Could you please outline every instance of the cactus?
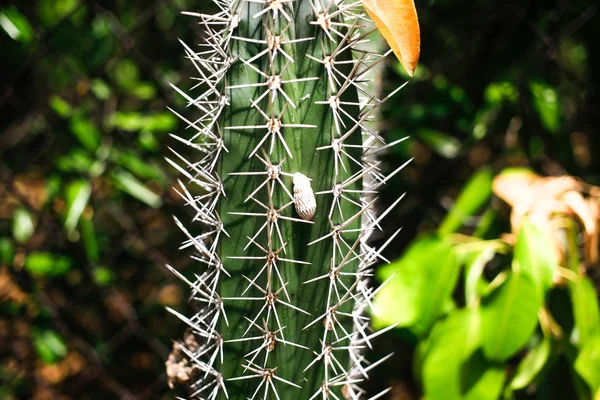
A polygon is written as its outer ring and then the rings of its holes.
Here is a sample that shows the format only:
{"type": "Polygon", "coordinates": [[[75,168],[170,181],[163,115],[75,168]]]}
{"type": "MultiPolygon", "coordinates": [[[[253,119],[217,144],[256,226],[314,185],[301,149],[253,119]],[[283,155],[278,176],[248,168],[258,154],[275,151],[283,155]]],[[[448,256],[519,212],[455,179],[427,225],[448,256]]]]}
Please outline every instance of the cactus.
{"type": "Polygon", "coordinates": [[[361,385],[368,377],[369,371],[381,362],[368,363],[363,353],[377,333],[371,332],[366,312],[376,291],[368,284],[374,264],[381,258],[381,250],[370,247],[370,239],[393,206],[377,215],[374,208],[378,188],[390,178],[381,173],[376,154],[388,148],[372,124],[377,108],[399,89],[383,97],[371,94],[373,75],[390,51],[380,55],[368,50],[369,38],[376,33],[359,3],[346,0],[214,0],[220,11],[212,16],[193,12],[205,32],[198,50],[182,44],[197,73],[190,91],[174,88],[193,107],[188,116],[172,111],[188,125],[188,135],[174,138],[192,148],[197,158],[187,160],[175,151],[170,163],[185,177],[176,190],[195,213],[193,228],[176,221],[188,239],[181,247],[192,250],[199,269],[192,280],[169,268],[192,289],[191,301],[197,311],[191,318],[170,310],[190,327],[184,342],[176,342],[167,366],[170,383],[187,382],[192,398],[211,399],[318,399],[365,398],[361,385]]]}

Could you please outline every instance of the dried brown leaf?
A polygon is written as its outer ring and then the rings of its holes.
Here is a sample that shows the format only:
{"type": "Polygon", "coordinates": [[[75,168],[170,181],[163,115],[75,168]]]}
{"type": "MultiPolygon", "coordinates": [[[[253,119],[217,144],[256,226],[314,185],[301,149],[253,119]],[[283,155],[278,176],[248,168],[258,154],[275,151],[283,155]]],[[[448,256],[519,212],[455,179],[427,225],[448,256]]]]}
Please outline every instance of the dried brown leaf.
{"type": "Polygon", "coordinates": [[[398,59],[411,77],[413,75],[419,59],[420,51],[420,29],[414,0],[361,0],[365,9],[398,59]]]}

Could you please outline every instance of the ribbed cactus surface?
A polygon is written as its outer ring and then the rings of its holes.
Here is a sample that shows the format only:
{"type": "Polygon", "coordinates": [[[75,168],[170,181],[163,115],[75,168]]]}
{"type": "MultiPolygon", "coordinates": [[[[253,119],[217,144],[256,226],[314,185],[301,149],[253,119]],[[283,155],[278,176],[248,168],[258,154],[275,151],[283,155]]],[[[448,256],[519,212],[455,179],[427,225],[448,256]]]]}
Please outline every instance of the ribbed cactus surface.
{"type": "Polygon", "coordinates": [[[199,268],[194,277],[185,277],[170,268],[192,288],[191,301],[198,312],[188,317],[172,311],[190,326],[187,340],[176,344],[176,354],[168,364],[171,382],[184,382],[191,388],[191,398],[212,399],[356,399],[365,398],[361,386],[374,366],[363,358],[373,336],[366,311],[374,294],[368,282],[381,251],[369,247],[370,236],[380,229],[380,222],[390,209],[377,214],[374,208],[378,188],[387,181],[376,161],[376,153],[389,147],[373,128],[374,111],[388,98],[371,94],[373,73],[385,56],[368,50],[373,29],[358,2],[338,0],[216,0],[219,12],[213,15],[193,13],[205,31],[198,48],[183,46],[197,73],[188,91],[175,88],[188,102],[191,110],[175,112],[189,125],[185,135],[176,138],[193,149],[194,158],[188,160],[176,153],[170,162],[185,176],[177,190],[195,214],[191,225],[176,221],[188,238],[181,247],[192,249],[199,268]]]}

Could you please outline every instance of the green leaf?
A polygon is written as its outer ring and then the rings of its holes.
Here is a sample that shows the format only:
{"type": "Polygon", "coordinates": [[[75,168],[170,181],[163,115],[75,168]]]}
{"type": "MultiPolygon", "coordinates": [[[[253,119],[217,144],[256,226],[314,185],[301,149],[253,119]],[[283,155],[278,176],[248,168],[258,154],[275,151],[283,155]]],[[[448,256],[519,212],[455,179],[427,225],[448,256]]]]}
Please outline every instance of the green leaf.
{"type": "Polygon", "coordinates": [[[449,242],[444,241],[440,247],[426,259],[422,266],[423,280],[423,286],[419,298],[419,316],[412,330],[418,335],[428,332],[437,319],[441,314],[443,307],[451,297],[459,276],[460,266],[453,248],[449,242]]]}
{"type": "Polygon", "coordinates": [[[116,151],[111,152],[111,157],[115,163],[121,166],[140,178],[161,180],[165,184],[167,179],[163,170],[155,164],[151,163],[147,160],[143,159],[142,156],[130,151],[116,151]]]}
{"type": "Polygon", "coordinates": [[[136,64],[132,60],[128,59],[123,59],[116,64],[114,68],[111,72],[116,84],[122,88],[128,90],[132,90],[136,86],[139,79],[139,70],[136,64]]]}
{"type": "Polygon", "coordinates": [[[522,225],[519,231],[514,251],[515,266],[521,272],[529,275],[538,288],[539,298],[544,299],[548,290],[553,286],[553,277],[558,265],[551,243],[544,233],[532,224],[526,221],[522,225]]]}
{"type": "Polygon", "coordinates": [[[62,118],[66,118],[70,116],[72,112],[72,106],[65,100],[58,95],[54,95],[49,99],[49,103],[51,108],[58,116],[62,118]]]}
{"type": "Polygon", "coordinates": [[[113,272],[109,269],[105,267],[98,267],[93,270],[93,276],[94,280],[98,285],[103,286],[107,286],[111,284],[114,280],[114,276],[113,272]]]}
{"type": "Polygon", "coordinates": [[[0,265],[12,265],[13,260],[15,252],[14,246],[11,240],[7,237],[2,237],[0,240],[0,265]]]}
{"type": "Polygon", "coordinates": [[[56,164],[58,169],[65,172],[76,172],[84,174],[88,174],[95,162],[94,158],[91,158],[89,153],[84,150],[80,148],[77,148],[63,155],[56,158],[56,164]]]}
{"type": "Polygon", "coordinates": [[[95,263],[99,262],[99,251],[98,244],[94,228],[93,220],[90,218],[81,218],[80,223],[80,227],[84,246],[87,258],[90,262],[95,263]]]}
{"type": "Polygon", "coordinates": [[[473,231],[472,236],[476,238],[485,238],[487,233],[494,227],[494,223],[498,214],[498,210],[494,207],[490,205],[480,216],[479,221],[475,230],[473,231]]]}
{"type": "Polygon", "coordinates": [[[34,31],[27,18],[14,6],[10,6],[0,10],[0,27],[14,40],[26,43],[31,41],[34,37],[34,31]]]}
{"type": "Polygon", "coordinates": [[[48,203],[54,199],[60,192],[62,180],[60,175],[54,174],[47,177],[46,187],[45,187],[47,199],[46,202],[48,203]]]}
{"type": "Polygon", "coordinates": [[[93,79],[91,82],[91,89],[93,93],[98,99],[102,100],[106,100],[110,97],[111,93],[111,89],[109,85],[107,83],[100,79],[93,79]]]}
{"type": "Polygon", "coordinates": [[[397,323],[401,326],[408,326],[413,324],[418,317],[419,312],[417,304],[417,299],[421,292],[424,276],[420,272],[423,262],[441,242],[439,238],[431,236],[424,236],[414,240],[405,251],[401,258],[388,265],[382,266],[377,272],[378,279],[382,282],[393,276],[391,280],[379,291],[374,300],[374,308],[376,312],[373,318],[373,325],[377,330],[397,323]]]}
{"type": "Polygon", "coordinates": [[[418,137],[422,140],[437,154],[445,158],[451,159],[456,157],[459,155],[461,148],[461,144],[459,140],[442,132],[436,130],[424,128],[424,129],[419,130],[418,137]]]}
{"type": "Polygon", "coordinates": [[[529,87],[532,95],[533,105],[543,126],[550,132],[554,133],[558,131],[561,117],[557,91],[552,87],[546,84],[539,82],[530,82],[529,87]]]}
{"type": "Polygon", "coordinates": [[[63,275],[71,269],[72,265],[71,259],[67,257],[47,252],[33,252],[28,254],[25,260],[25,269],[33,275],[43,277],[54,277],[63,275]]]}
{"type": "Polygon", "coordinates": [[[467,304],[474,304],[484,292],[487,286],[485,280],[482,276],[486,265],[494,258],[495,252],[495,247],[491,245],[489,247],[470,254],[466,257],[464,272],[465,276],[465,297],[467,304]]]}
{"type": "Polygon", "coordinates": [[[551,349],[551,339],[548,337],[544,337],[536,346],[532,348],[520,363],[516,372],[510,383],[510,388],[514,390],[522,389],[530,385],[539,374],[549,360],[551,349]]]}
{"type": "Polygon", "coordinates": [[[482,168],[475,173],[464,186],[455,203],[450,211],[446,216],[438,229],[438,232],[442,237],[458,230],[468,218],[474,215],[488,200],[492,193],[492,183],[493,175],[491,169],[487,168],[482,168]]]}
{"type": "Polygon", "coordinates": [[[421,335],[427,332],[441,313],[445,304],[447,304],[458,277],[459,271],[459,265],[450,243],[433,236],[425,236],[415,240],[409,247],[400,259],[378,270],[378,278],[383,281],[393,276],[377,295],[374,301],[375,314],[373,318],[375,327],[380,328],[394,324],[410,328],[417,335],[421,335]]]}
{"type": "Polygon", "coordinates": [[[59,334],[51,330],[39,330],[34,328],[32,331],[32,336],[33,342],[36,352],[42,361],[48,364],[54,363],[65,357],[67,353],[67,348],[63,340],[59,334]]]}
{"type": "Polygon", "coordinates": [[[519,93],[516,87],[513,82],[505,81],[503,82],[494,82],[489,84],[484,93],[484,97],[487,103],[494,105],[501,106],[503,102],[511,103],[515,103],[519,97],[519,93]]]}
{"type": "Polygon", "coordinates": [[[587,277],[581,277],[575,282],[571,283],[569,287],[576,329],[574,335],[576,344],[580,347],[585,346],[590,339],[600,336],[600,313],[597,295],[592,281],[587,277]]]}
{"type": "Polygon", "coordinates": [[[153,84],[140,82],[134,87],[130,91],[134,96],[142,100],[150,100],[156,97],[156,90],[153,84]]]}
{"type": "Polygon", "coordinates": [[[500,397],[505,380],[506,374],[503,364],[494,364],[485,359],[480,350],[473,354],[468,361],[464,363],[461,373],[461,386],[464,400],[495,400],[500,397]]]}
{"type": "Polygon", "coordinates": [[[58,23],[74,11],[79,4],[79,0],[38,0],[36,7],[36,11],[43,24],[49,27],[58,23]]]}
{"type": "Polygon", "coordinates": [[[176,117],[169,113],[164,112],[160,112],[148,115],[136,112],[116,112],[108,119],[108,124],[124,131],[135,132],[144,130],[152,132],[168,132],[174,129],[177,125],[176,117]]]}
{"type": "Polygon", "coordinates": [[[77,226],[79,220],[89,201],[91,193],[91,184],[86,180],[79,180],[69,184],[65,191],[66,213],[64,225],[68,233],[72,233],[77,226]]]}
{"type": "Polygon", "coordinates": [[[600,389],[600,336],[595,336],[588,341],[581,350],[575,362],[574,367],[577,372],[584,380],[588,385],[592,391],[593,394],[600,389]]]}
{"type": "Polygon", "coordinates": [[[111,176],[114,183],[118,188],[124,192],[129,194],[139,200],[152,207],[157,208],[162,205],[162,200],[160,196],[153,192],[131,174],[125,171],[115,171],[111,176]]]}
{"type": "Polygon", "coordinates": [[[422,374],[425,397],[429,400],[459,399],[461,392],[461,386],[460,371],[463,361],[467,359],[477,347],[479,332],[479,324],[478,313],[473,309],[460,309],[448,315],[446,319],[437,323],[433,329],[425,351],[422,374]]]}
{"type": "Polygon", "coordinates": [[[141,147],[146,150],[153,152],[158,152],[161,148],[160,142],[157,139],[153,133],[146,130],[142,130],[138,137],[138,142],[141,147]]]}
{"type": "Polygon", "coordinates": [[[30,239],[33,234],[35,230],[36,223],[33,216],[24,208],[19,208],[14,211],[13,217],[13,222],[12,229],[14,238],[17,243],[24,244],[30,239]]]}
{"type": "Polygon", "coordinates": [[[528,342],[537,325],[537,315],[541,304],[536,286],[528,275],[511,272],[508,272],[506,280],[482,300],[481,316],[482,320],[482,346],[485,356],[491,360],[504,361],[512,356],[528,342]]]}
{"type": "Polygon", "coordinates": [[[70,123],[70,130],[73,134],[86,149],[92,152],[97,151],[101,143],[102,134],[99,128],[91,121],[80,115],[76,115],[71,118],[70,123]]]}

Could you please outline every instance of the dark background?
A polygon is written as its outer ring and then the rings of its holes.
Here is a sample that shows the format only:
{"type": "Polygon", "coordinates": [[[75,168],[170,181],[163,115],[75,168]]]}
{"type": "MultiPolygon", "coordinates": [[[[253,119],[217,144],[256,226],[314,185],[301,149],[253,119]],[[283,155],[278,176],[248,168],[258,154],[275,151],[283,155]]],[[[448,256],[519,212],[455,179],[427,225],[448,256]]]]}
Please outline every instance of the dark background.
{"type": "MultiPolygon", "coordinates": [[[[184,128],[165,107],[182,110],[185,105],[168,84],[187,86],[193,73],[178,39],[194,46],[200,34],[193,18],[180,15],[181,10],[208,11],[209,0],[139,0],[117,1],[35,0],[0,5],[0,399],[148,399],[173,398],[176,393],[167,388],[164,366],[173,339],[179,339],[185,326],[164,310],[166,305],[185,313],[187,290],[163,267],[167,262],[190,277],[196,267],[185,252],[176,251],[183,237],[170,219],[175,214],[186,220],[186,211],[170,188],[179,175],[162,159],[176,143],[168,134],[184,128]]],[[[492,166],[496,172],[508,166],[530,166],[543,175],[571,174],[597,186],[600,182],[597,128],[600,122],[600,17],[597,3],[591,1],[417,0],[422,36],[422,54],[415,78],[398,94],[384,114],[383,135],[390,141],[409,135],[413,138],[384,158],[389,170],[414,157],[409,167],[390,181],[383,194],[382,207],[404,192],[409,192],[401,206],[385,222],[391,232],[400,224],[405,227],[385,256],[393,260],[417,233],[435,227],[468,177],[481,166],[492,166]]],[[[419,391],[411,375],[411,364],[394,332],[381,339],[377,352],[395,351],[397,356],[378,372],[375,386],[393,385],[393,399],[418,399],[419,391]]],[[[405,80],[401,67],[390,62],[384,84],[395,87],[405,80]]],[[[498,233],[508,230],[508,219],[496,227],[498,233]]]]}

